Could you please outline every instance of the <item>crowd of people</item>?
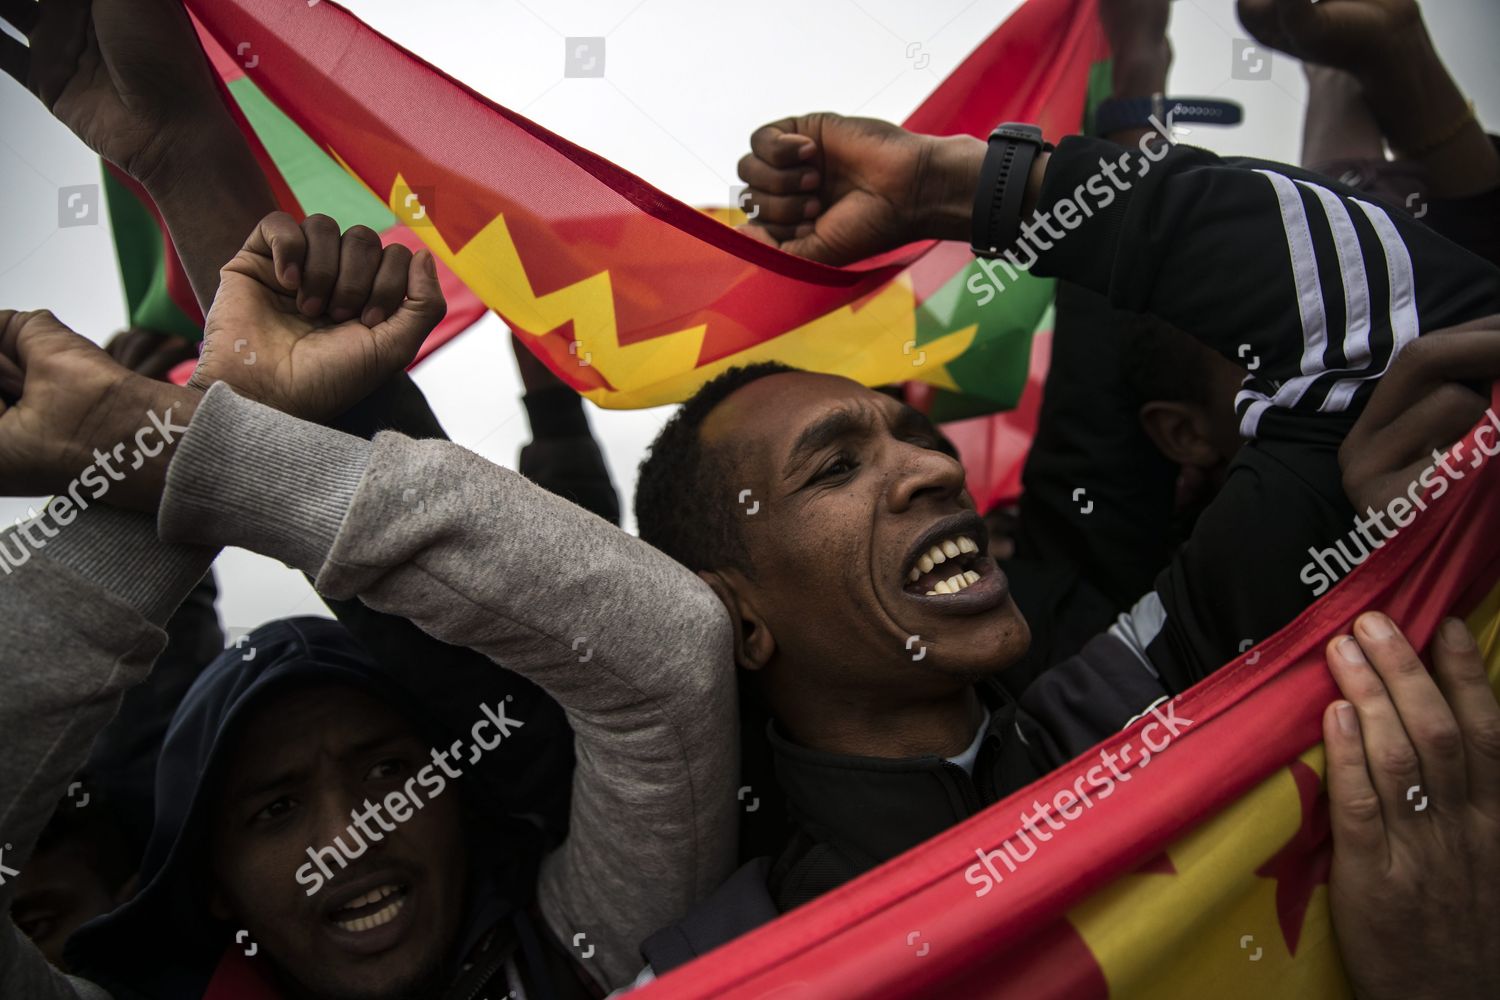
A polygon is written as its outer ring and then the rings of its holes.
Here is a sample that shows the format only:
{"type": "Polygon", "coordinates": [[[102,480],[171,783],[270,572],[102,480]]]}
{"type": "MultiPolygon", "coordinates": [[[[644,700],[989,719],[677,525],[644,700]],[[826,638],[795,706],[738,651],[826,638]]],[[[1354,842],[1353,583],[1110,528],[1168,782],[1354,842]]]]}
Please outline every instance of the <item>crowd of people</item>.
{"type": "MultiPolygon", "coordinates": [[[[1500,154],[1431,46],[1416,0],[1240,0],[1244,29],[1307,66],[1309,97],[1302,167],[1219,157],[1156,131],[1169,71],[1168,0],[1099,0],[1113,61],[1111,128],[996,161],[997,140],[919,135],[884,122],[822,112],[759,127],[739,168],[755,211],[747,233],[807,259],[846,265],[923,238],[969,241],[986,258],[1010,247],[1028,220],[1057,219],[1067,231],[1036,246],[1033,273],[1058,279],[1053,353],[1018,510],[978,511],[952,443],[899,393],[769,362],[731,370],[707,383],[672,415],[641,464],[632,537],[579,397],[516,342],[533,439],[512,472],[450,442],[405,368],[445,311],[433,259],[327,217],[283,214],[224,105],[178,0],[4,1],[0,62],[87,144],[141,185],[159,208],[207,319],[195,373],[184,387],[162,379],[183,344],[136,329],[100,349],[46,312],[0,311],[0,491],[53,497],[35,519],[0,531],[0,845],[0,997],[181,1000],[220,995],[308,1000],[593,996],[632,989],[875,868],[1059,767],[1153,709],[1169,721],[1176,698],[1313,603],[1301,566],[1407,487],[1411,467],[1482,420],[1500,365],[1500,154]],[[245,547],[306,574],[337,617],[275,620],[227,647],[214,610],[213,559],[226,546],[245,547]],[[1085,532],[1070,514],[1081,486],[1098,506],[1085,532]],[[1105,164],[1132,181],[1090,203],[1105,164]],[[762,501],[754,519],[733,500],[746,486],[762,501]],[[749,784],[763,806],[746,812],[736,792],[749,784]]],[[[1371,607],[1326,649],[1341,696],[1323,716],[1334,854],[1329,899],[1344,970],[1359,997],[1491,997],[1500,992],[1500,710],[1473,635],[1450,618],[1422,662],[1397,623],[1371,607]],[[1434,799],[1420,816],[1402,806],[1413,783],[1434,799]]]]}

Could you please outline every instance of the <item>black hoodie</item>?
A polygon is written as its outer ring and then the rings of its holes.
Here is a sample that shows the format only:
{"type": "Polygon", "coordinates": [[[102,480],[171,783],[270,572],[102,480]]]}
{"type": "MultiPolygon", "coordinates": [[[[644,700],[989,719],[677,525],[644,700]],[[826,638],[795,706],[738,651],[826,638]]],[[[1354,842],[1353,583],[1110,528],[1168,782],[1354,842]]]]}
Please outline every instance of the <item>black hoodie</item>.
{"type": "Polygon", "coordinates": [[[115,911],[84,926],[68,943],[67,960],[71,970],[109,990],[118,1000],[199,1000],[234,938],[234,928],[210,917],[204,891],[205,804],[248,711],[286,691],[315,683],[343,683],[381,699],[412,722],[417,732],[435,746],[446,746],[474,720],[457,714],[460,702],[471,715],[474,705],[510,698],[517,717],[526,723],[465,772],[461,790],[469,819],[470,881],[465,918],[453,957],[455,968],[460,960],[519,942],[516,963],[527,970],[533,995],[568,995],[577,985],[549,974],[540,931],[529,915],[539,861],[565,830],[565,815],[538,815],[534,804],[516,800],[514,765],[525,760],[534,778],[536,766],[559,772],[545,777],[568,784],[572,759],[561,710],[531,683],[491,665],[415,685],[376,663],[339,623],[314,617],[273,622],[252,632],[241,645],[225,650],[195,681],[170,723],[157,766],[155,823],[142,865],[140,894],[115,911]]]}

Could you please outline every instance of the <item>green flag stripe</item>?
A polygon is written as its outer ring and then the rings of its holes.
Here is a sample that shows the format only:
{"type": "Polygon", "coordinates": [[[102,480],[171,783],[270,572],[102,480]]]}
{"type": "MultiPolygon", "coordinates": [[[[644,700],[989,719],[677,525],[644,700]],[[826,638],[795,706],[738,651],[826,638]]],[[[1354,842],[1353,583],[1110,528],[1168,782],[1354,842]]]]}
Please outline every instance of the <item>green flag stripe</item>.
{"type": "Polygon", "coordinates": [[[241,77],[228,83],[230,92],[301,205],[308,213],[323,213],[337,220],[342,227],[365,225],[380,233],[395,225],[396,217],[266,97],[249,78],[241,77]]]}
{"type": "Polygon", "coordinates": [[[172,299],[167,288],[166,262],[161,231],[151,213],[131,192],[107,170],[103,171],[105,193],[130,325],[176,335],[195,341],[201,339],[201,329],[172,299]]]}

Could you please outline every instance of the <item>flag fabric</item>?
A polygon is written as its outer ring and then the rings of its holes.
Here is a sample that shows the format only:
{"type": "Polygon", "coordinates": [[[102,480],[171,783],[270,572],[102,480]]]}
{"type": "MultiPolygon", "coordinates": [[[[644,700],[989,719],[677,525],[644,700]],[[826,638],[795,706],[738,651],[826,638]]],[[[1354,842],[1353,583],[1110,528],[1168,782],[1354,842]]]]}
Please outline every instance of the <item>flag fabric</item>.
{"type": "MultiPolygon", "coordinates": [[[[245,76],[242,66],[195,21],[201,43],[219,79],[226,106],[249,142],[281,208],[300,218],[305,214],[326,213],[346,228],[363,224],[380,234],[384,243],[399,243],[416,250],[424,246],[419,237],[318,147],[245,76]]],[[[130,324],[196,341],[202,336],[202,315],[180,261],[151,199],[136,183],[111,165],[105,164],[104,187],[130,324]]],[[[473,324],[488,310],[445,264],[438,262],[439,280],[448,304],[447,314],[422,346],[417,362],[473,324]]],[[[191,371],[190,363],[174,380],[182,382],[191,371]]]]}
{"type": "MultiPolygon", "coordinates": [[[[1500,461],[1474,458],[1440,496],[1428,493],[1428,508],[1290,624],[1175,700],[1175,740],[1150,715],[1036,783],[856,880],[669,974],[639,994],[643,1000],[696,997],[755,998],[1025,997],[1029,1000],[1184,997],[1350,997],[1331,928],[1327,889],[1331,852],[1320,716],[1338,693],[1325,666],[1324,645],[1367,609],[1387,612],[1425,655],[1440,620],[1451,613],[1466,618],[1484,651],[1492,683],[1500,686],[1500,461]],[[1107,794],[1097,784],[1105,751],[1128,763],[1107,794]],[[997,882],[969,881],[982,855],[1003,849],[1010,864],[990,854],[997,882]],[[1087,806],[1080,803],[1078,788],[1093,791],[1087,806]]],[[[1485,420],[1500,429],[1500,385],[1485,420]]],[[[1465,455],[1489,455],[1470,431],[1465,455]]]]}
{"type": "MultiPolygon", "coordinates": [[[[771,359],[877,384],[918,379],[942,391],[930,401],[939,419],[1014,404],[1026,381],[1031,337],[1051,301],[1050,283],[1029,277],[1006,290],[1007,306],[981,311],[963,283],[974,266],[966,246],[921,243],[842,269],[795,258],[727,228],[614,165],[484,98],[397,46],[330,1],[310,6],[270,0],[187,0],[218,48],[220,72],[229,52],[230,89],[260,132],[256,112],[272,107],[294,124],[306,147],[327,155],[376,196],[390,218],[416,235],[565,382],[604,407],[642,407],[677,401],[729,366],[771,359]]],[[[1078,130],[1105,51],[1092,0],[1026,0],[907,121],[923,132],[984,134],[1001,119],[1037,121],[1051,139],[1078,130]]],[[[322,203],[297,193],[311,211],[322,203]]]]}

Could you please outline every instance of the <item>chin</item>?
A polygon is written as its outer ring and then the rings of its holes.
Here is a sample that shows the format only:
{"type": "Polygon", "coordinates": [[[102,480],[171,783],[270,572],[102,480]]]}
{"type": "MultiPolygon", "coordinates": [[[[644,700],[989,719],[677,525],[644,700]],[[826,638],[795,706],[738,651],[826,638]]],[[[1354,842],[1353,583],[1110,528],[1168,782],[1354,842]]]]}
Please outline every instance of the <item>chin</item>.
{"type": "Polygon", "coordinates": [[[407,1000],[440,995],[445,984],[442,977],[441,959],[434,957],[415,963],[402,963],[402,968],[378,971],[365,965],[347,970],[347,977],[342,977],[326,968],[319,970],[319,974],[303,984],[307,994],[316,1000],[407,1000]]]}
{"type": "Polygon", "coordinates": [[[1027,623],[1012,600],[1008,596],[1004,603],[987,614],[966,621],[960,634],[952,633],[932,648],[932,666],[945,673],[974,680],[1000,673],[1016,663],[1028,650],[1031,636],[1027,623]]]}

